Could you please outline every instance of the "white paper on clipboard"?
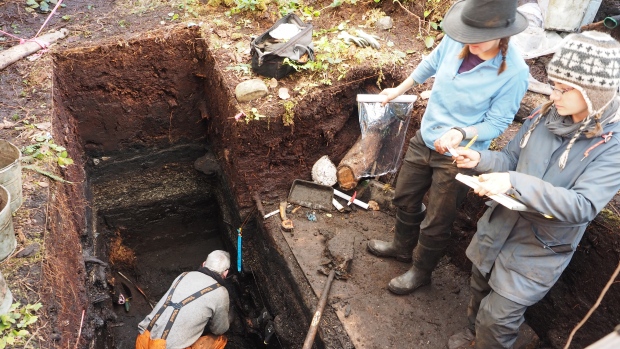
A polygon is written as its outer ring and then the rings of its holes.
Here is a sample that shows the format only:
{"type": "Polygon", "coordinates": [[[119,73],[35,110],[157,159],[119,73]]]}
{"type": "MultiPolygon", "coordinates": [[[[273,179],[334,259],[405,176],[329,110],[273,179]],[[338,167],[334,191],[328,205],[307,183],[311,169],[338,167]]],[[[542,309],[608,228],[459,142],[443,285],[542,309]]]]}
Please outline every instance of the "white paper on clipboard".
{"type": "MultiPolygon", "coordinates": [[[[521,202],[505,194],[499,194],[497,195],[490,195],[489,197],[500,204],[512,210],[531,212],[538,212],[531,209],[521,202]]],[[[470,176],[459,173],[456,175],[456,179],[474,189],[478,188],[481,185],[477,177],[470,176]]]]}

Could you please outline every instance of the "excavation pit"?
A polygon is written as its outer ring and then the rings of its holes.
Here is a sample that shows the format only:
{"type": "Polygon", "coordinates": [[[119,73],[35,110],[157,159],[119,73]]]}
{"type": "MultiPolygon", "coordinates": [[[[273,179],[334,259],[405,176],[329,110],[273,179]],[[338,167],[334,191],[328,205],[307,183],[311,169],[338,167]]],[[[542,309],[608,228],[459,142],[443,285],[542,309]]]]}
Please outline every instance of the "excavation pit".
{"type": "MultiPolygon", "coordinates": [[[[291,233],[281,233],[278,217],[262,221],[260,216],[277,208],[295,179],[309,180],[311,165],[326,153],[337,163],[360,135],[354,111],[356,95],[377,82],[377,72],[370,67],[353,72],[343,84],[306,95],[295,107],[294,126],[283,126],[281,104],[272,100],[261,101],[262,105],[272,105],[268,121],[234,120],[241,108],[231,95],[238,80],[223,73],[227,64],[221,50],[209,49],[205,34],[195,29],[178,28],[146,33],[133,40],[116,40],[67,50],[55,55],[54,90],[54,138],[66,145],[77,166],[66,167],[62,174],[76,184],[56,186],[50,211],[49,263],[59,270],[45,282],[54,290],[50,298],[54,340],[72,344],[81,326],[81,309],[86,309],[86,325],[81,332],[82,344],[96,342],[98,348],[125,348],[133,340],[135,325],[150,311],[146,298],[133,292],[134,310],[112,305],[113,295],[104,287],[110,278],[119,279],[118,270],[142,288],[152,301],[156,301],[180,272],[196,268],[211,248],[226,248],[234,257],[238,227],[244,227],[244,269],[237,284],[249,315],[266,307],[273,315],[278,336],[271,347],[300,348],[326,277],[316,271],[324,257],[323,248],[335,235],[350,234],[355,254],[349,281],[335,281],[317,340],[317,348],[444,347],[446,336],[464,326],[468,293],[468,264],[463,252],[472,234],[483,203],[474,200],[457,222],[449,257],[442,261],[430,288],[405,298],[391,296],[385,287],[390,278],[407,270],[407,265],[371,257],[365,251],[366,240],[387,237],[394,219],[384,212],[355,211],[347,215],[317,213],[318,223],[307,221],[308,210],[302,209],[292,217],[296,229],[291,233]],[[199,157],[208,160],[210,170],[197,170],[194,164],[199,157]]],[[[579,299],[586,280],[594,285],[603,281],[575,277],[586,273],[589,262],[611,268],[591,251],[607,251],[618,247],[602,231],[593,231],[586,239],[572,266],[547,299],[531,309],[526,318],[547,344],[558,347],[579,317],[571,307],[585,313],[588,302],[570,303],[565,299],[579,299]]],[[[608,310],[575,339],[586,344],[608,332],[606,325],[619,319],[608,310]]],[[[252,347],[261,336],[250,332],[234,341],[239,348],[252,347]]],[[[415,108],[409,136],[414,133],[425,106],[422,100],[415,108]]],[[[406,73],[391,75],[386,68],[383,83],[388,87],[403,79],[406,73]]],[[[595,297],[598,286],[589,288],[587,299],[595,297]]],[[[294,79],[279,82],[293,90],[294,79]]],[[[616,294],[606,308],[618,303],[616,294]]]]}
{"type": "MultiPolygon", "coordinates": [[[[230,212],[218,198],[223,194],[216,191],[222,186],[215,158],[199,144],[181,146],[156,152],[135,153],[92,159],[95,164],[89,175],[92,198],[96,256],[108,264],[107,268],[96,261],[87,263],[87,274],[92,283],[89,287],[89,297],[93,303],[95,323],[109,322],[98,332],[96,348],[130,348],[135,341],[137,325],[165,293],[177,276],[186,271],[197,270],[209,252],[217,249],[230,251],[233,263],[232,268],[236,268],[234,246],[226,239],[227,223],[223,219],[222,209],[230,212]],[[119,303],[119,297],[130,297],[128,306],[119,303]],[[201,172],[194,167],[197,158],[200,165],[201,172]]],[[[264,305],[250,272],[234,276],[234,284],[240,297],[234,306],[235,321],[228,333],[229,348],[254,348],[263,343],[260,331],[250,332],[244,326],[243,319],[257,317],[264,305]]],[[[275,337],[268,348],[279,348],[275,337]]]]}

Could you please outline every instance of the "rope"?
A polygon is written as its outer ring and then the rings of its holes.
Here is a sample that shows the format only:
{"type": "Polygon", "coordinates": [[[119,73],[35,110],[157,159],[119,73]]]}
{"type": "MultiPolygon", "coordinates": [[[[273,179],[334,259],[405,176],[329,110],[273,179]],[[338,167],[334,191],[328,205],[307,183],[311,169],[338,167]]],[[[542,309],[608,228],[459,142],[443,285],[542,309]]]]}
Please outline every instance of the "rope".
{"type": "Polygon", "coordinates": [[[56,5],[52,10],[34,37],[30,39],[24,39],[16,36],[4,31],[0,30],[0,34],[8,36],[18,40],[20,44],[24,44],[27,42],[34,42],[38,44],[44,52],[49,46],[49,43],[42,41],[38,40],[37,37],[41,32],[61,4],[63,0],[59,0],[56,5]]]}

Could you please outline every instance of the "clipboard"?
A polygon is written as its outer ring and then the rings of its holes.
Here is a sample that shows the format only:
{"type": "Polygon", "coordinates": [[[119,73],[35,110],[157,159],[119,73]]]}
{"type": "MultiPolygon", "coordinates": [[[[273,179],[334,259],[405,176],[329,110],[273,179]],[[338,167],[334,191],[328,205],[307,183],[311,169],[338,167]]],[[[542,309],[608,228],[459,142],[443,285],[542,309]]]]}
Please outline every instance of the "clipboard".
{"type": "MultiPolygon", "coordinates": [[[[512,210],[518,211],[529,212],[533,212],[542,214],[545,218],[553,218],[553,217],[543,213],[537,211],[530,208],[520,201],[508,195],[504,194],[499,194],[495,195],[490,195],[489,197],[500,204],[512,210]]],[[[465,175],[460,173],[458,173],[455,178],[459,181],[465,184],[474,189],[478,188],[480,184],[478,177],[465,175]]]]}

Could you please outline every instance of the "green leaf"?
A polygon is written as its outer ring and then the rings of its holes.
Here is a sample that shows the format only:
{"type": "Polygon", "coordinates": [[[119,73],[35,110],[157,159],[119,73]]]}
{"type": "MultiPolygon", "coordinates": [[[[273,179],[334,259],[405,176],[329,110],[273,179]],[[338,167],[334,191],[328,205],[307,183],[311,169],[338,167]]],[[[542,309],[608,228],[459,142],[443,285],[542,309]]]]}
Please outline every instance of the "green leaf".
{"type": "Polygon", "coordinates": [[[425,45],[427,48],[431,48],[433,46],[435,41],[434,37],[430,36],[427,36],[424,40],[425,45]]]}
{"type": "Polygon", "coordinates": [[[430,26],[435,30],[439,29],[438,28],[438,24],[434,22],[430,22],[430,26]]]}
{"type": "Polygon", "coordinates": [[[29,304],[26,307],[26,309],[31,310],[38,311],[42,306],[43,305],[39,302],[40,303],[31,304],[33,305],[29,304]]]}
{"type": "Polygon", "coordinates": [[[424,13],[424,18],[428,17],[430,15],[431,11],[429,10],[425,10],[424,13]]]}
{"type": "Polygon", "coordinates": [[[58,159],[58,165],[62,167],[73,164],[74,163],[72,159],[68,158],[64,158],[60,157],[58,159]]]}
{"type": "Polygon", "coordinates": [[[25,316],[23,320],[16,326],[20,328],[26,327],[36,322],[38,318],[38,316],[35,316],[31,315],[29,316],[25,316]]]}
{"type": "Polygon", "coordinates": [[[41,4],[40,2],[39,7],[40,11],[45,12],[49,12],[50,10],[49,6],[46,1],[41,1],[41,4]]]}
{"type": "Polygon", "coordinates": [[[31,6],[36,5],[38,8],[38,3],[34,0],[27,0],[26,3],[26,5],[31,6]]]}
{"type": "Polygon", "coordinates": [[[71,16],[67,15],[65,15],[61,17],[64,21],[69,21],[71,18],[71,16]]]}
{"type": "Polygon", "coordinates": [[[16,333],[16,336],[20,337],[24,337],[30,334],[30,332],[26,330],[21,330],[16,333]]]}
{"type": "Polygon", "coordinates": [[[67,151],[63,151],[61,152],[57,155],[61,158],[67,158],[68,156],[68,155],[67,151]]]}

